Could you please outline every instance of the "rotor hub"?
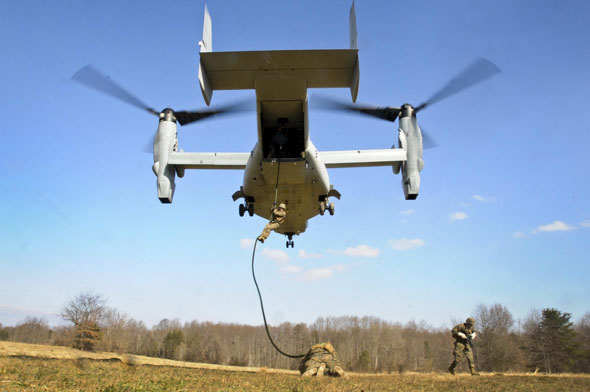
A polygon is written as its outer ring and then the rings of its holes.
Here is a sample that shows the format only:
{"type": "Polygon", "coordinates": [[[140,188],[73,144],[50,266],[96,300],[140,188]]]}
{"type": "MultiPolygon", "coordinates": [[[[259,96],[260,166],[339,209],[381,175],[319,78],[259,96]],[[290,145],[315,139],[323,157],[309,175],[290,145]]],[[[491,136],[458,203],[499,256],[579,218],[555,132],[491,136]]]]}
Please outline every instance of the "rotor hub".
{"type": "Polygon", "coordinates": [[[415,110],[413,106],[410,104],[406,103],[401,106],[401,110],[399,116],[401,118],[413,116],[411,117],[415,117],[415,110]]]}
{"type": "Polygon", "coordinates": [[[159,120],[160,122],[165,121],[176,122],[176,119],[174,111],[170,108],[165,108],[159,115],[159,120]]]}

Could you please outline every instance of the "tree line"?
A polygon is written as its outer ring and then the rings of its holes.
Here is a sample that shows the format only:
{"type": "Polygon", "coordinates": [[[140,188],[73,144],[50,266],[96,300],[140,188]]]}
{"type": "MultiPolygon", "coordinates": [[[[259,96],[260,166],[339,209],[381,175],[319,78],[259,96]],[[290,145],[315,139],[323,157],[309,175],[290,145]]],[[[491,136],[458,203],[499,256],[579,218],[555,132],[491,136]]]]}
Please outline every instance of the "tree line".
{"type": "MultiPolygon", "coordinates": [[[[0,340],[68,346],[91,351],[104,351],[216,364],[297,369],[299,362],[282,356],[270,344],[263,326],[192,321],[184,323],[174,320],[164,319],[151,328],[127,315],[107,306],[104,298],[100,295],[84,293],[76,297],[63,308],[61,317],[68,321],[70,325],[51,328],[45,319],[27,318],[15,326],[0,327],[0,340]]],[[[339,316],[335,317],[321,317],[311,324],[286,322],[269,328],[272,338],[282,350],[290,354],[304,354],[314,344],[328,341],[334,344],[345,370],[366,372],[445,371],[452,360],[452,339],[449,328],[434,328],[423,322],[395,323],[372,317],[339,316]]],[[[518,372],[529,371],[550,373],[567,372],[590,372],[590,313],[586,313],[575,325],[571,320],[571,314],[552,308],[533,311],[523,320],[516,322],[508,309],[499,304],[489,306],[481,304],[475,311],[477,337],[473,343],[478,370],[493,372],[518,372]]]]}

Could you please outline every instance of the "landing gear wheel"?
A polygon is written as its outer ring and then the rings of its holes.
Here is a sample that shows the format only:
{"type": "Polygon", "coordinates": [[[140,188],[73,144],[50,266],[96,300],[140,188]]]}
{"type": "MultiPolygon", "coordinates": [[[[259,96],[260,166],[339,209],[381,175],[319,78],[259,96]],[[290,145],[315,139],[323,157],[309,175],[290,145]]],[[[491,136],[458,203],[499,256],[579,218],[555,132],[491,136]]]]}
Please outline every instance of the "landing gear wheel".
{"type": "Polygon", "coordinates": [[[326,207],[324,202],[322,202],[321,204],[320,202],[319,212],[320,210],[320,215],[322,215],[323,216],[325,212],[326,207]]]}
{"type": "Polygon", "coordinates": [[[251,218],[254,214],[254,205],[252,204],[248,204],[247,209],[249,215],[251,218]]]}
{"type": "Polygon", "coordinates": [[[334,203],[330,203],[329,206],[328,210],[329,208],[329,211],[330,215],[333,216],[334,214],[334,203]]]}
{"type": "Polygon", "coordinates": [[[294,248],[294,241],[290,240],[292,241],[287,240],[289,241],[286,241],[286,247],[289,248],[289,247],[294,248]]]}
{"type": "Polygon", "coordinates": [[[242,217],[243,217],[246,210],[245,206],[242,204],[240,204],[239,207],[239,216],[242,217]]]}

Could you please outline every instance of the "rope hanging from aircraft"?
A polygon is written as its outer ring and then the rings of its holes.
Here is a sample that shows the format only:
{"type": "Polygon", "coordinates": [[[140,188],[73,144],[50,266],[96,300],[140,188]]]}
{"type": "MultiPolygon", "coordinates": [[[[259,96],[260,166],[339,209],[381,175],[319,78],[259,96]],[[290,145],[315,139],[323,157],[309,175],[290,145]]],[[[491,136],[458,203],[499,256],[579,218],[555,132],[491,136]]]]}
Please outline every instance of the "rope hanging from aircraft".
{"type": "Polygon", "coordinates": [[[278,164],[277,173],[276,183],[275,190],[275,196],[273,206],[273,208],[275,208],[277,204],[278,193],[279,179],[280,169],[281,161],[282,147],[282,143],[279,148],[278,164]]]}
{"type": "MultiPolygon", "coordinates": [[[[261,309],[263,317],[265,329],[269,340],[275,349],[281,354],[287,357],[295,359],[302,358],[306,355],[304,354],[294,355],[283,352],[274,342],[269,331],[264,308],[263,301],[257,280],[256,280],[254,264],[255,260],[256,247],[258,242],[258,237],[254,243],[254,247],[253,249],[251,267],[253,279],[256,287],[260,302],[261,309]]],[[[279,152],[278,164],[277,171],[277,176],[275,190],[275,197],[274,201],[273,208],[275,208],[277,204],[278,193],[279,179],[281,159],[280,157],[281,153],[279,152]]],[[[282,153],[282,144],[280,147],[282,153]]]]}
{"type": "Polygon", "coordinates": [[[260,302],[264,323],[265,328],[268,338],[275,349],[281,354],[287,357],[295,359],[302,358],[306,355],[304,354],[294,355],[283,352],[275,343],[272,338],[269,330],[266,318],[265,313],[263,302],[260,290],[256,279],[254,265],[257,241],[256,239],[255,242],[254,247],[252,255],[252,262],[251,266],[253,279],[257,290],[260,302]]]}

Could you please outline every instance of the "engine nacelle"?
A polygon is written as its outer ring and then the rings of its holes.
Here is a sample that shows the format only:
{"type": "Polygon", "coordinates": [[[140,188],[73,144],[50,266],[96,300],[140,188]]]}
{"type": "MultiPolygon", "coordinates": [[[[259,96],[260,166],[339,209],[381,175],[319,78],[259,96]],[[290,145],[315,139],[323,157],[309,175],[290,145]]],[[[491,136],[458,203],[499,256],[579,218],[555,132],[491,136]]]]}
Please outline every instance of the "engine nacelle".
{"type": "Polygon", "coordinates": [[[154,163],[152,168],[157,178],[158,197],[162,203],[172,203],[175,187],[175,179],[176,171],[174,166],[168,164],[170,153],[177,150],[178,143],[177,136],[176,123],[173,118],[167,116],[166,109],[162,114],[154,141],[153,157],[154,163]]]}
{"type": "Polygon", "coordinates": [[[416,199],[419,193],[420,185],[420,171],[424,168],[422,136],[420,128],[414,115],[411,114],[404,117],[400,116],[399,123],[399,147],[406,150],[407,160],[401,164],[402,180],[402,185],[406,201],[416,199]]]}

